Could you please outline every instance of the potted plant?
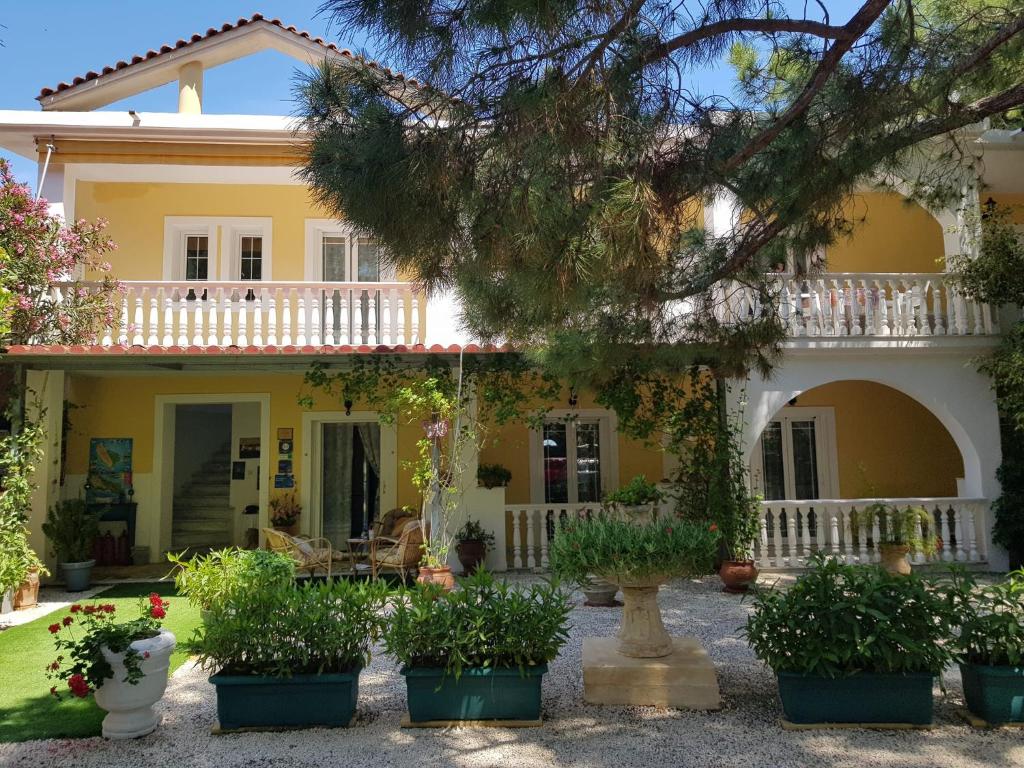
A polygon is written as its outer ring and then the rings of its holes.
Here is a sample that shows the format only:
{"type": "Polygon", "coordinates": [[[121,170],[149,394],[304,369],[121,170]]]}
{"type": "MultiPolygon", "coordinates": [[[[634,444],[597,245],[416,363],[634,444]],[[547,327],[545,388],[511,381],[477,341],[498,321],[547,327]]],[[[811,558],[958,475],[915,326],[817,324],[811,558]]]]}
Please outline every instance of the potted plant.
{"type": "Polygon", "coordinates": [[[399,661],[407,688],[409,720],[415,723],[460,720],[540,720],[542,677],[566,640],[570,607],[567,597],[555,584],[545,583],[517,589],[496,580],[482,568],[470,577],[460,580],[460,590],[445,592],[434,585],[417,586],[407,591],[395,602],[384,633],[384,648],[399,661]]]}
{"type": "Polygon", "coordinates": [[[500,464],[479,464],[477,471],[477,480],[479,485],[487,489],[503,487],[507,487],[512,478],[512,474],[507,468],[500,464]]]}
{"type": "Polygon", "coordinates": [[[260,589],[232,589],[211,605],[205,625],[189,645],[203,667],[214,672],[209,679],[216,689],[219,728],[226,731],[247,728],[314,727],[348,727],[357,705],[360,672],[368,660],[371,643],[378,635],[386,589],[383,582],[341,582],[263,585],[260,589]]]}
{"type": "Polygon", "coordinates": [[[35,607],[38,603],[38,598],[41,575],[49,575],[49,571],[32,549],[25,547],[20,554],[23,569],[26,574],[25,578],[12,595],[12,606],[14,610],[26,610],[35,607]]]}
{"type": "Polygon", "coordinates": [[[747,494],[745,485],[738,489],[727,514],[717,516],[718,525],[722,538],[724,554],[719,570],[719,575],[723,585],[723,592],[744,594],[756,580],[759,572],[754,561],[754,542],[760,530],[759,509],[760,497],[747,494]]]}
{"type": "MultiPolygon", "coordinates": [[[[93,693],[97,704],[108,713],[102,722],[102,735],[108,738],[136,738],[152,732],[160,722],[160,717],[152,708],[166,690],[170,658],[176,643],[174,635],[160,626],[170,604],[153,592],[148,600],[140,600],[139,618],[119,623],[115,621],[116,606],[112,604],[71,604],[68,614],[59,622],[50,625],[49,630],[54,635],[58,658],[47,668],[49,678],[64,682],[73,696],[84,698],[93,693]]],[[[58,685],[53,685],[50,694],[59,697],[58,685]]]]}
{"type": "Polygon", "coordinates": [[[956,577],[954,591],[961,617],[957,646],[965,699],[968,710],[989,724],[1024,723],[1024,570],[1017,570],[1001,583],[979,587],[969,574],[963,573],[956,577]]]}
{"type": "Polygon", "coordinates": [[[270,511],[270,521],[273,528],[294,536],[298,531],[298,522],[302,509],[295,491],[288,491],[271,498],[269,503],[270,511]]]}
{"type": "Polygon", "coordinates": [[[295,561],[285,554],[263,550],[244,550],[236,548],[227,548],[202,555],[187,556],[187,551],[179,554],[167,553],[168,560],[174,564],[174,579],[177,592],[187,598],[191,604],[199,608],[204,623],[209,616],[212,606],[225,599],[234,590],[256,590],[294,583],[295,561]]]}
{"type": "Polygon", "coordinates": [[[776,673],[785,718],[792,723],[847,723],[930,724],[933,712],[932,687],[935,678],[953,658],[952,635],[957,612],[943,590],[914,575],[894,575],[876,566],[844,565],[834,558],[818,555],[812,558],[810,570],[787,589],[756,589],[752,613],[746,624],[745,635],[756,656],[776,673]]]}
{"type": "Polygon", "coordinates": [[[934,522],[928,512],[923,507],[907,507],[901,509],[894,505],[875,503],[865,508],[862,512],[865,529],[872,532],[877,525],[879,538],[877,544],[879,548],[882,567],[890,573],[906,575],[912,571],[908,556],[912,553],[919,553],[929,557],[937,551],[938,543],[934,522]]]}
{"type": "Polygon", "coordinates": [[[91,557],[93,542],[99,532],[99,523],[100,511],[89,507],[82,499],[60,500],[48,510],[46,521],[42,525],[43,532],[49,541],[58,560],[68,591],[82,591],[89,587],[91,579],[91,571],[96,562],[91,557]]]}
{"type": "Polygon", "coordinates": [[[681,576],[697,576],[713,572],[713,563],[718,544],[717,526],[671,518],[645,524],[637,524],[602,514],[592,518],[572,521],[556,534],[548,549],[551,565],[556,574],[579,583],[593,574],[621,587],[623,595],[623,618],[619,636],[618,652],[624,655],[639,658],[667,656],[672,652],[673,642],[664,627],[657,602],[659,587],[671,578],[681,576]]]}
{"type": "Polygon", "coordinates": [[[474,573],[484,561],[487,551],[494,546],[494,535],[490,532],[485,530],[478,521],[468,519],[456,535],[456,552],[466,575],[474,573]]]}
{"type": "Polygon", "coordinates": [[[614,492],[605,494],[603,501],[606,507],[619,510],[629,519],[635,522],[643,523],[652,522],[657,516],[657,505],[662,500],[662,495],[656,483],[648,481],[645,475],[637,475],[627,485],[614,492]]]}

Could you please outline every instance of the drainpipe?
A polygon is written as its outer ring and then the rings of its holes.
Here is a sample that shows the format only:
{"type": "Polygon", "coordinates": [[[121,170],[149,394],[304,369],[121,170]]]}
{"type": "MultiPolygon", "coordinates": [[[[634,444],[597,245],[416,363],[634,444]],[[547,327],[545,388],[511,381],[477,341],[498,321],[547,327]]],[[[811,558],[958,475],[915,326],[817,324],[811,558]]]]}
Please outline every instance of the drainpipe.
{"type": "Polygon", "coordinates": [[[47,152],[42,173],[39,179],[35,200],[37,203],[41,196],[43,187],[46,177],[52,153],[56,150],[51,137],[51,141],[46,144],[47,152]]]}

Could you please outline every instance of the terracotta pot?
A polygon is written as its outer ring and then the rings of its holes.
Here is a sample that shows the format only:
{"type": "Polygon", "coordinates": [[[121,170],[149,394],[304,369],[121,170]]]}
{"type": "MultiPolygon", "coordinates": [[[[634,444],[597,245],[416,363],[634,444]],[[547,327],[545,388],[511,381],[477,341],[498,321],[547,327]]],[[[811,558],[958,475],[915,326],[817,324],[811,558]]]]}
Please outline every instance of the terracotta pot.
{"type": "Polygon", "coordinates": [[[910,550],[910,546],[902,545],[881,544],[880,548],[881,566],[888,572],[895,575],[909,575],[912,571],[911,565],[907,557],[910,550]]]}
{"type": "Polygon", "coordinates": [[[663,624],[657,599],[662,579],[653,579],[649,581],[619,584],[623,595],[623,614],[621,627],[618,636],[619,641],[618,652],[623,655],[635,658],[656,658],[666,656],[672,653],[673,643],[663,624]]]}
{"type": "Polygon", "coordinates": [[[745,593],[756,580],[759,572],[753,560],[724,560],[719,570],[719,575],[723,585],[723,591],[730,593],[745,593]]]}
{"type": "Polygon", "coordinates": [[[475,572],[480,565],[484,562],[486,555],[486,545],[482,540],[474,539],[468,539],[458,543],[456,548],[459,561],[463,567],[465,574],[471,574],[475,572]]]}
{"type": "Polygon", "coordinates": [[[449,567],[429,568],[431,567],[420,567],[417,579],[417,583],[432,583],[440,585],[447,592],[455,588],[455,581],[453,576],[449,567]]]}
{"type": "Polygon", "coordinates": [[[25,580],[13,594],[13,604],[15,610],[24,610],[32,608],[36,606],[38,602],[38,596],[40,584],[40,580],[37,568],[30,568],[25,580]]]}

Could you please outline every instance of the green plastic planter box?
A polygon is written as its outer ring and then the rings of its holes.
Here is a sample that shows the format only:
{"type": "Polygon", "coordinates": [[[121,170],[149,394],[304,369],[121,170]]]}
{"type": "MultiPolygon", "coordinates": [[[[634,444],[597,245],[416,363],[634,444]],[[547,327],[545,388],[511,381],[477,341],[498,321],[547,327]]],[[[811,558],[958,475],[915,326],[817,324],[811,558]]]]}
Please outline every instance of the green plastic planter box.
{"type": "Polygon", "coordinates": [[[1024,723],[1024,667],[994,666],[964,664],[960,666],[966,703],[970,711],[990,724],[1024,723]]]}
{"type": "Polygon", "coordinates": [[[302,674],[289,677],[255,676],[243,676],[216,674],[208,679],[216,687],[218,720],[221,730],[234,730],[244,728],[311,727],[347,727],[353,717],[357,706],[359,669],[350,673],[328,674],[302,674]]]}
{"type": "Polygon", "coordinates": [[[453,675],[446,676],[443,668],[402,668],[401,673],[406,677],[409,718],[411,722],[426,722],[442,720],[540,720],[542,676],[548,671],[546,665],[525,668],[522,673],[519,668],[465,668],[457,681],[453,675]]]}
{"type": "Polygon", "coordinates": [[[933,718],[933,674],[878,674],[862,673],[849,677],[836,679],[785,672],[777,672],[779,691],[786,719],[795,724],[854,723],[929,725],[933,718]]]}

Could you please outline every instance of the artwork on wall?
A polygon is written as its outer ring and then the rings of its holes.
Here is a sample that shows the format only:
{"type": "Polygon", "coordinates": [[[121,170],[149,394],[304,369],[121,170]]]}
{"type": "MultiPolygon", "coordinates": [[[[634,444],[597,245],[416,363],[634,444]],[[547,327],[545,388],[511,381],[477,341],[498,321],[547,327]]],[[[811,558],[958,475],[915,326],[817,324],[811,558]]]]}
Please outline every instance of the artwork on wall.
{"type": "Polygon", "coordinates": [[[289,427],[281,427],[277,429],[277,436],[278,440],[293,440],[294,434],[294,429],[289,427]]]}
{"type": "Polygon", "coordinates": [[[283,439],[278,441],[278,452],[280,458],[291,458],[293,450],[293,441],[289,439],[283,439]]]}
{"type": "Polygon", "coordinates": [[[291,459],[280,459],[278,462],[278,473],[283,474],[293,474],[293,464],[291,459]]]}
{"type": "Polygon", "coordinates": [[[260,458],[260,438],[254,437],[252,438],[239,438],[239,459],[256,459],[260,458]]]}
{"type": "Polygon", "coordinates": [[[91,438],[89,452],[89,470],[86,485],[86,503],[115,503],[124,501],[134,494],[132,475],[132,438],[91,438]]]}
{"type": "Polygon", "coordinates": [[[243,461],[234,461],[232,464],[232,480],[244,480],[246,472],[246,463],[243,461]]]}
{"type": "Polygon", "coordinates": [[[294,476],[290,474],[275,474],[274,481],[274,488],[294,488],[294,476]]]}

